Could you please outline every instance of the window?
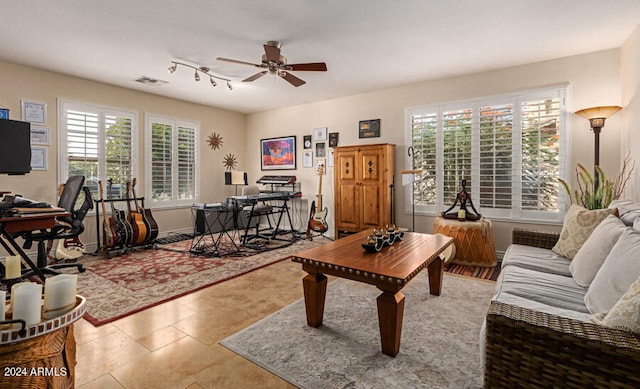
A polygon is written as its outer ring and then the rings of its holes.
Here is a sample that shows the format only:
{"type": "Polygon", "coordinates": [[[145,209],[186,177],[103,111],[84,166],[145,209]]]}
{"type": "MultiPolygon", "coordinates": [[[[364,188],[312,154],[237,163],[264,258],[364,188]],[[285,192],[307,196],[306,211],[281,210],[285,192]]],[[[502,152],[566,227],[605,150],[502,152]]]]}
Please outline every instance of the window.
{"type": "MultiPolygon", "coordinates": [[[[414,185],[413,201],[417,212],[432,214],[445,210],[452,204],[461,188],[461,180],[465,179],[473,204],[478,212],[490,217],[516,220],[561,221],[562,198],[557,178],[566,176],[564,163],[568,155],[566,148],[569,131],[565,125],[564,97],[567,90],[562,88],[553,89],[407,109],[407,135],[413,148],[413,158],[414,168],[423,170],[414,185]]],[[[411,204],[411,192],[407,191],[407,204],[411,204]]]]}
{"type": "Polygon", "coordinates": [[[197,150],[199,127],[197,123],[184,121],[153,115],[146,115],[145,157],[146,167],[145,171],[146,191],[149,201],[156,206],[168,206],[191,205],[198,197],[198,172],[199,158],[197,150]]]}
{"type": "Polygon", "coordinates": [[[99,199],[98,182],[102,180],[106,198],[107,179],[111,179],[113,183],[111,193],[113,197],[125,197],[126,182],[130,181],[136,171],[136,155],[135,148],[137,129],[137,114],[133,112],[97,106],[83,103],[62,100],[59,102],[60,116],[60,168],[59,178],[60,182],[65,182],[69,176],[78,175],[85,175],[85,184],[91,191],[94,198],[99,199]]]}

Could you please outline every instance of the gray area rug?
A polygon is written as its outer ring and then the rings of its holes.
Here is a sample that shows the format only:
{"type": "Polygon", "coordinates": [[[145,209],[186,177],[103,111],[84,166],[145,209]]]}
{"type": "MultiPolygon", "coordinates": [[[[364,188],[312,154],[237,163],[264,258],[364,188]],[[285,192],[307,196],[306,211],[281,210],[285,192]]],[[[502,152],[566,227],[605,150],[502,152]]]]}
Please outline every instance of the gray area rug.
{"type": "Polygon", "coordinates": [[[427,271],[420,274],[402,291],[406,299],[400,351],[395,358],[382,354],[381,350],[377,315],[376,298],[380,293],[375,287],[352,281],[339,279],[328,285],[323,326],[316,328],[307,326],[303,299],[298,301],[220,342],[224,346],[295,385],[304,388],[476,388],[483,386],[479,355],[479,333],[495,284],[494,282],[461,277],[445,274],[441,296],[429,295],[427,271]]]}

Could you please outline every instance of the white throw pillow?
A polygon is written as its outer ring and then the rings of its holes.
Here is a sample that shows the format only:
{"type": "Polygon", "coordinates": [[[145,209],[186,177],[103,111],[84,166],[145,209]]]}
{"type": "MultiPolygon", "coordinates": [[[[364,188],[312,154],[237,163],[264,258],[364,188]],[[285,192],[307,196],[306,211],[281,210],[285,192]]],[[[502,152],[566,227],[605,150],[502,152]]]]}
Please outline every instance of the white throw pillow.
{"type": "Polygon", "coordinates": [[[585,287],[589,287],[595,276],[607,257],[612,248],[619,238],[627,228],[619,218],[614,215],[609,215],[595,228],[589,237],[578,251],[570,264],[569,269],[576,283],[581,286],[585,287]]]}
{"type": "Polygon", "coordinates": [[[621,235],[595,276],[585,295],[585,303],[587,308],[591,314],[608,313],[616,303],[629,289],[634,282],[640,277],[640,231],[629,228],[621,235]]]}
{"type": "Polygon", "coordinates": [[[640,278],[634,282],[630,288],[620,299],[607,314],[593,315],[592,321],[605,326],[631,331],[636,333],[640,333],[640,278]]]}
{"type": "Polygon", "coordinates": [[[586,208],[572,204],[565,215],[562,230],[558,241],[552,249],[552,251],[569,259],[573,259],[577,252],[600,222],[608,216],[613,214],[617,215],[617,209],[611,209],[587,210],[586,208]]]}

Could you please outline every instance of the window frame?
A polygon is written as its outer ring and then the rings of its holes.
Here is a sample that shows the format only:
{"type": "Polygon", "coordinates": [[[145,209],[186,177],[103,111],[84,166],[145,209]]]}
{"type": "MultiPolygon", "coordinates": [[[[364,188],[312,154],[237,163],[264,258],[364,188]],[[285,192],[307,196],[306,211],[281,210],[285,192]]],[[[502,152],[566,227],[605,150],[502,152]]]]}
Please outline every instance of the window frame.
{"type": "MultiPolygon", "coordinates": [[[[114,116],[128,118],[131,122],[130,153],[131,153],[130,170],[131,175],[130,180],[137,176],[138,172],[139,149],[138,148],[138,137],[139,129],[138,112],[133,110],[67,99],[57,98],[58,120],[58,168],[57,175],[59,182],[64,183],[69,177],[68,139],[67,122],[67,111],[71,110],[82,111],[98,115],[98,127],[97,156],[98,174],[97,179],[103,181],[104,186],[108,177],[106,177],[107,164],[106,157],[106,139],[105,116],[114,116]]],[[[124,187],[125,183],[117,183],[124,187]]],[[[95,208],[89,212],[95,213],[95,208]]],[[[94,200],[99,200],[97,196],[94,200]]]]}
{"type": "Polygon", "coordinates": [[[145,202],[151,208],[180,208],[189,207],[200,200],[200,161],[201,157],[200,142],[200,123],[197,121],[178,118],[152,113],[145,113],[145,139],[144,143],[145,165],[145,192],[147,195],[145,202]],[[184,199],[178,199],[175,195],[172,199],[159,201],[153,199],[152,195],[152,125],[155,123],[172,126],[172,148],[171,152],[172,160],[172,178],[172,192],[177,195],[178,191],[177,156],[175,152],[178,141],[178,136],[177,132],[179,127],[192,128],[194,131],[194,142],[193,147],[195,155],[194,172],[194,198],[184,199]]]}
{"type": "MultiPolygon", "coordinates": [[[[558,209],[554,211],[534,211],[522,209],[522,187],[521,180],[522,158],[522,118],[521,114],[523,101],[531,101],[536,99],[555,98],[559,100],[559,128],[560,133],[558,169],[560,177],[566,180],[569,175],[570,147],[571,133],[569,112],[567,110],[567,97],[569,93],[569,84],[476,98],[411,107],[405,108],[405,138],[408,145],[414,146],[413,138],[412,117],[416,115],[429,115],[436,114],[436,155],[435,204],[412,204],[413,193],[410,187],[404,190],[404,214],[411,214],[414,208],[417,215],[436,216],[453,204],[454,197],[445,199],[443,194],[444,176],[444,156],[443,113],[472,107],[472,172],[464,174],[472,181],[467,187],[475,208],[484,216],[497,220],[525,222],[557,223],[562,221],[568,199],[559,185],[558,195],[558,209]],[[511,145],[512,153],[511,181],[512,205],[510,209],[490,208],[480,208],[480,108],[494,105],[511,103],[513,107],[512,141],[511,145]]],[[[405,157],[405,166],[413,168],[412,157],[407,153],[405,157]]]]}

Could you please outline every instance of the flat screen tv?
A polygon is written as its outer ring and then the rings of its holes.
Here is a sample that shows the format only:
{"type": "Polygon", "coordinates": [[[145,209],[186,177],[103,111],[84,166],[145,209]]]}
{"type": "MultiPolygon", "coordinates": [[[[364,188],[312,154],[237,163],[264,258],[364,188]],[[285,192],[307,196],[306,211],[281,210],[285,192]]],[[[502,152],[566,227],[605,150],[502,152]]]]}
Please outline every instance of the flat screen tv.
{"type": "Polygon", "coordinates": [[[31,170],[31,155],[30,132],[30,123],[5,119],[0,119],[0,174],[6,174],[17,175],[29,173],[31,170]]]}

